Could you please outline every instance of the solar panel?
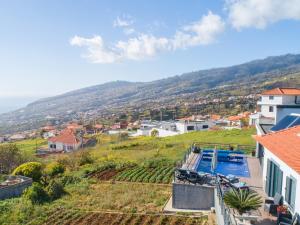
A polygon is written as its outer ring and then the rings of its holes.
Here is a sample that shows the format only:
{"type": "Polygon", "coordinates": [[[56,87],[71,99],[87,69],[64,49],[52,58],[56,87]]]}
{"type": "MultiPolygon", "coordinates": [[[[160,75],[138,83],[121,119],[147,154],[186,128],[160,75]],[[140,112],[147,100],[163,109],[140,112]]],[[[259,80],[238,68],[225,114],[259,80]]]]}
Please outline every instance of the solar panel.
{"type": "Polygon", "coordinates": [[[300,125],[300,117],[299,115],[298,119],[297,119],[292,123],[290,127],[292,126],[296,126],[300,125]]]}
{"type": "Polygon", "coordinates": [[[289,115],[285,117],[281,120],[274,126],[269,130],[273,131],[277,131],[291,127],[298,125],[300,125],[300,117],[292,115],[289,115]]]}

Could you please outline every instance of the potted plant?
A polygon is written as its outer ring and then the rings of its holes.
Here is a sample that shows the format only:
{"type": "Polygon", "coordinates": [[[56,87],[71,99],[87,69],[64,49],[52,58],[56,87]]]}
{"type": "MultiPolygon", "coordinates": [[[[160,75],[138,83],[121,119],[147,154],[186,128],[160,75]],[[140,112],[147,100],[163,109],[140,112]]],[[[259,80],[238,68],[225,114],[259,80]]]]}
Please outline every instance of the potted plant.
{"type": "Polygon", "coordinates": [[[278,216],[280,214],[287,214],[288,212],[288,207],[285,205],[279,205],[281,206],[277,206],[277,212],[278,216]]]}
{"type": "MultiPolygon", "coordinates": [[[[257,210],[260,206],[261,208],[262,201],[261,197],[255,192],[250,190],[236,190],[232,189],[224,195],[224,201],[227,206],[233,209],[239,213],[235,216],[240,219],[243,220],[243,214],[252,210],[257,210]]],[[[251,215],[247,215],[247,218],[251,218],[251,215]]],[[[254,219],[257,216],[253,216],[254,219]]]]}

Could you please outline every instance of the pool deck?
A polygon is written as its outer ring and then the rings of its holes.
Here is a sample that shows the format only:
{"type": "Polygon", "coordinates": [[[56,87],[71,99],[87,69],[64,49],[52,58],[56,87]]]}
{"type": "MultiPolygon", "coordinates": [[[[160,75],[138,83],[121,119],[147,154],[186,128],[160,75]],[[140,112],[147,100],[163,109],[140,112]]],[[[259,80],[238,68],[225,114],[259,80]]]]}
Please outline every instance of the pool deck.
{"type": "MultiPolygon", "coordinates": [[[[250,172],[250,178],[240,177],[240,180],[247,183],[250,187],[252,189],[255,191],[262,197],[263,201],[267,198],[267,197],[263,189],[262,173],[260,164],[258,158],[248,156],[247,158],[249,170],[250,172]]],[[[270,215],[263,210],[263,204],[262,206],[259,210],[261,217],[256,224],[265,225],[274,225],[276,224],[276,220],[277,218],[271,215],[270,215]]]]}
{"type": "MultiPolygon", "coordinates": [[[[247,156],[248,167],[250,173],[250,177],[239,177],[242,182],[246,182],[249,187],[254,190],[262,197],[263,201],[267,197],[263,189],[262,173],[260,164],[258,158],[249,156],[247,156]]],[[[265,212],[264,213],[263,206],[258,210],[261,215],[256,224],[263,225],[274,225],[276,224],[276,220],[277,218],[265,212]]],[[[198,160],[199,160],[200,154],[191,153],[185,164],[184,163],[182,167],[186,169],[194,170],[196,169],[198,160]]]]}

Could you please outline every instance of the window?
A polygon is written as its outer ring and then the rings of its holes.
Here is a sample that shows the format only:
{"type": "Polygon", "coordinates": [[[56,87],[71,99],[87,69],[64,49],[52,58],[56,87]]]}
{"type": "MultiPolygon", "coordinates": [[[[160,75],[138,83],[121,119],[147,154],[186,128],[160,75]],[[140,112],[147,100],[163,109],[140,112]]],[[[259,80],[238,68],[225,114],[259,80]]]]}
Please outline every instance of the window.
{"type": "Polygon", "coordinates": [[[208,125],[204,125],[203,124],[202,129],[208,129],[210,127],[208,125]]]}
{"type": "Polygon", "coordinates": [[[274,96],[269,96],[269,100],[274,100],[274,96]]]}
{"type": "Polygon", "coordinates": [[[274,112],[274,107],[273,106],[269,106],[269,112],[274,112]]]}
{"type": "Polygon", "coordinates": [[[295,98],[295,102],[296,104],[300,104],[300,96],[296,96],[295,98]]]}
{"type": "Polygon", "coordinates": [[[194,126],[187,126],[187,130],[190,131],[191,131],[195,130],[194,126]]]}
{"type": "Polygon", "coordinates": [[[296,180],[292,177],[286,177],[286,184],[285,197],[285,201],[288,203],[292,210],[294,210],[295,205],[296,189],[296,180]]]}

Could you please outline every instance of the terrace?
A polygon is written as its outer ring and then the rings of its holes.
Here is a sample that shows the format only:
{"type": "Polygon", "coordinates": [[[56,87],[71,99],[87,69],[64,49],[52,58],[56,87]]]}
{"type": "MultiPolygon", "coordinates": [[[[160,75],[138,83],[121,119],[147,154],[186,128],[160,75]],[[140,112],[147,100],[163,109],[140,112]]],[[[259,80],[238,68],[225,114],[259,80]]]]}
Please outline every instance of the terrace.
{"type": "Polygon", "coordinates": [[[244,154],[244,152],[252,152],[254,146],[244,146],[232,144],[227,145],[208,143],[195,143],[188,151],[185,156],[183,161],[177,166],[179,168],[197,173],[201,177],[206,178],[195,182],[189,179],[180,179],[180,176],[175,175],[173,186],[173,207],[179,206],[182,210],[190,206],[196,209],[195,204],[189,204],[189,201],[194,201],[198,198],[203,200],[198,201],[199,205],[198,209],[202,209],[210,210],[210,207],[215,208],[218,224],[246,224],[254,222],[257,224],[269,225],[267,224],[276,224],[276,217],[270,215],[263,210],[263,206],[257,210],[249,212],[240,216],[234,210],[227,207],[223,200],[224,194],[231,188],[247,188],[256,192],[265,200],[266,196],[263,190],[261,167],[257,158],[244,154]],[[221,183],[219,177],[232,177],[239,182],[229,187],[221,183]],[[185,200],[179,199],[178,194],[187,199],[185,200]],[[208,191],[208,188],[213,188],[213,192],[208,191]],[[180,190],[179,185],[185,185],[180,190]],[[195,187],[199,187],[196,192],[195,187]],[[182,191],[183,189],[187,192],[182,191]]]}

